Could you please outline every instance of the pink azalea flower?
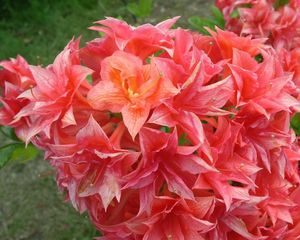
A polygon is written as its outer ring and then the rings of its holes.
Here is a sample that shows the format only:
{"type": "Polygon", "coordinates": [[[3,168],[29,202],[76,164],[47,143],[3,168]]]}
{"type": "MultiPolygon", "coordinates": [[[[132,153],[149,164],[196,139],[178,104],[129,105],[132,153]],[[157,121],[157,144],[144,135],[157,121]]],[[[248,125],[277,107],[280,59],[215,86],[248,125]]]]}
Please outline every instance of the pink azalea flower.
{"type": "Polygon", "coordinates": [[[74,99],[78,99],[79,104],[87,104],[86,100],[82,100],[76,92],[81,87],[89,88],[88,84],[85,77],[93,72],[89,69],[80,65],[79,59],[76,55],[79,42],[70,42],[63,52],[55,59],[54,63],[46,68],[43,68],[39,66],[30,66],[30,71],[31,71],[36,85],[31,89],[26,90],[17,97],[20,99],[27,99],[31,102],[20,110],[15,117],[15,121],[16,121],[23,117],[28,117],[30,120],[30,128],[25,135],[25,141],[28,143],[32,137],[41,132],[43,132],[49,139],[52,124],[60,119],[64,127],[76,124],[76,121],[73,115],[73,108],[72,106],[74,99]]]}
{"type": "Polygon", "coordinates": [[[164,77],[159,71],[156,65],[155,58],[152,59],[150,64],[143,65],[142,61],[133,55],[121,51],[117,51],[111,56],[102,61],[101,74],[102,81],[101,81],[91,89],[88,95],[89,102],[95,109],[102,110],[108,110],[114,112],[121,112],[123,117],[124,122],[133,139],[135,137],[147,119],[152,108],[158,105],[161,100],[168,98],[176,94],[177,90],[169,79],[164,77]]]}
{"type": "Polygon", "coordinates": [[[241,19],[244,23],[241,32],[244,34],[249,34],[256,37],[268,37],[270,33],[275,26],[276,21],[279,15],[276,11],[275,13],[272,3],[269,3],[265,0],[260,0],[262,1],[258,1],[250,8],[239,8],[239,12],[241,19]]]}
{"type": "Polygon", "coordinates": [[[56,145],[49,146],[50,150],[49,156],[52,160],[52,164],[58,168],[58,181],[63,188],[68,188],[68,194],[71,201],[75,208],[79,209],[81,213],[85,209],[80,206],[85,204],[83,198],[97,194],[101,197],[104,209],[106,209],[114,197],[119,201],[121,196],[121,179],[131,167],[137,159],[139,155],[138,153],[115,149],[111,142],[102,129],[92,116],[86,125],[76,134],[76,142],[72,144],[56,145]]]}
{"type": "Polygon", "coordinates": [[[106,57],[111,55],[118,50],[130,53],[140,58],[144,61],[150,56],[158,51],[163,50],[163,51],[172,52],[172,40],[168,33],[173,24],[177,21],[178,17],[176,17],[160,23],[155,26],[148,24],[143,25],[136,28],[129,25],[125,22],[114,18],[108,18],[104,20],[98,21],[96,23],[102,26],[94,26],[89,28],[106,34],[104,38],[93,40],[80,50],[80,55],[84,63],[90,68],[94,70],[93,76],[95,80],[100,78],[100,65],[96,63],[101,61],[106,57]]]}
{"type": "Polygon", "coordinates": [[[217,28],[215,32],[211,30],[211,36],[205,36],[183,29],[170,29],[178,18],[173,18],[155,26],[147,24],[134,28],[123,21],[111,18],[100,21],[92,29],[104,33],[103,37],[95,39],[79,50],[79,40],[72,40],[49,67],[31,66],[21,57],[0,63],[0,77],[1,97],[0,124],[15,127],[17,135],[27,143],[31,142],[45,151],[45,156],[56,171],[58,184],[77,211],[82,212],[87,211],[93,224],[103,235],[99,240],[207,240],[231,240],[296,239],[300,238],[299,139],[289,125],[295,112],[300,112],[298,48],[297,39],[290,44],[285,40],[299,34],[290,30],[298,27],[298,1],[291,1],[289,5],[275,10],[272,6],[273,1],[242,0],[238,1],[216,1],[228,21],[226,26],[236,30],[238,34],[217,28]],[[231,21],[231,13],[236,10],[248,22],[242,22],[238,17],[231,21]],[[272,34],[270,39],[261,39],[272,34]],[[265,43],[274,44],[275,49],[265,43]]]}
{"type": "Polygon", "coordinates": [[[24,131],[26,129],[28,129],[28,117],[18,119],[16,122],[15,116],[20,112],[22,108],[27,106],[30,102],[25,99],[19,99],[18,96],[25,91],[31,89],[35,84],[32,73],[26,60],[19,55],[16,59],[12,59],[9,61],[1,61],[0,66],[5,69],[0,70],[0,85],[2,89],[2,95],[0,100],[3,105],[0,110],[0,124],[14,127],[16,131],[17,136],[21,139],[25,140],[24,131]]]}

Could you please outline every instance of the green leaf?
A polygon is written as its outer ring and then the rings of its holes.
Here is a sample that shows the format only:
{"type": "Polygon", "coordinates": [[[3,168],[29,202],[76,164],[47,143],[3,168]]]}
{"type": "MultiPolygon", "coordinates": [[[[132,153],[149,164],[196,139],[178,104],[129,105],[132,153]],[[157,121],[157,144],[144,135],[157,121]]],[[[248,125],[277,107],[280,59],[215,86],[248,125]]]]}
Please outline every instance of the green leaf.
{"type": "Polygon", "coordinates": [[[289,0],[277,0],[274,4],[274,8],[277,9],[289,3],[289,0]]]}
{"type": "Polygon", "coordinates": [[[209,29],[215,30],[215,26],[219,24],[213,19],[209,19],[201,18],[197,16],[193,16],[189,18],[188,21],[196,30],[203,34],[208,35],[209,35],[209,32],[204,28],[206,27],[211,28],[209,29]]]}
{"type": "Polygon", "coordinates": [[[170,128],[166,126],[162,126],[160,129],[160,131],[167,133],[170,133],[171,131],[171,129],[170,128]]]}
{"type": "Polygon", "coordinates": [[[1,126],[0,128],[0,132],[6,137],[12,140],[16,141],[20,141],[16,135],[14,129],[6,126],[1,126]]]}
{"type": "Polygon", "coordinates": [[[225,22],[226,24],[223,13],[220,10],[220,9],[215,6],[212,6],[211,9],[212,13],[216,20],[218,24],[217,24],[220,28],[224,29],[225,27],[225,22]]]}
{"type": "Polygon", "coordinates": [[[119,16],[118,14],[117,19],[121,20],[125,20],[120,14],[119,16]]]}
{"type": "Polygon", "coordinates": [[[117,113],[109,112],[109,114],[110,118],[114,118],[123,119],[122,114],[121,113],[117,113]]]}
{"type": "Polygon", "coordinates": [[[191,143],[187,137],[187,134],[186,133],[182,133],[179,138],[178,141],[179,146],[181,146],[190,145],[191,143]]]}
{"type": "Polygon", "coordinates": [[[202,18],[197,16],[193,16],[188,19],[188,22],[198,31],[203,34],[208,35],[209,35],[209,33],[206,29],[206,28],[210,28],[211,30],[215,31],[215,26],[217,26],[222,29],[226,28],[225,27],[226,21],[225,21],[223,13],[220,10],[220,9],[215,6],[213,6],[211,7],[212,17],[206,18],[202,18]]]}
{"type": "Polygon", "coordinates": [[[246,8],[252,8],[253,5],[250,3],[244,3],[246,4],[242,4],[241,7],[246,8]]]}
{"type": "Polygon", "coordinates": [[[255,56],[255,60],[259,63],[262,63],[263,62],[263,58],[262,54],[259,54],[255,56]]]}
{"type": "Polygon", "coordinates": [[[155,57],[158,57],[166,51],[163,50],[159,50],[153,54],[155,57]]]}
{"type": "Polygon", "coordinates": [[[13,144],[8,144],[4,146],[0,147],[0,169],[4,167],[11,159],[13,153],[16,148],[20,143],[11,143],[13,144]]]}
{"type": "Polygon", "coordinates": [[[151,14],[153,6],[153,1],[151,0],[141,0],[137,3],[129,3],[127,6],[128,11],[137,17],[143,18],[149,16],[151,14]]]}
{"type": "Polygon", "coordinates": [[[39,150],[31,144],[29,145],[25,148],[25,144],[21,142],[14,142],[16,143],[11,143],[0,147],[0,169],[4,167],[11,160],[23,162],[23,163],[34,159],[38,156],[39,152],[39,150]]]}
{"type": "Polygon", "coordinates": [[[149,64],[151,63],[151,59],[154,57],[158,57],[166,51],[163,50],[159,50],[153,54],[146,59],[146,63],[149,64]]]}
{"type": "Polygon", "coordinates": [[[93,80],[92,75],[88,75],[86,78],[86,79],[91,85],[93,82],[93,80]]]}
{"type": "Polygon", "coordinates": [[[31,144],[25,148],[25,145],[21,145],[15,148],[12,154],[11,159],[15,161],[23,162],[23,163],[28,161],[33,160],[38,156],[39,152],[39,151],[36,147],[31,144]]]}
{"type": "Polygon", "coordinates": [[[291,123],[291,127],[295,132],[297,135],[300,135],[300,113],[296,113],[294,117],[292,118],[291,123]]]}
{"type": "Polygon", "coordinates": [[[127,6],[128,11],[134,15],[137,16],[141,13],[139,13],[139,8],[137,4],[138,3],[129,3],[127,6]]]}
{"type": "Polygon", "coordinates": [[[152,0],[140,0],[140,7],[144,15],[145,16],[149,16],[151,14],[152,10],[152,0]]]}
{"type": "Polygon", "coordinates": [[[230,17],[233,18],[239,18],[240,16],[238,9],[235,9],[231,12],[230,17]]]}

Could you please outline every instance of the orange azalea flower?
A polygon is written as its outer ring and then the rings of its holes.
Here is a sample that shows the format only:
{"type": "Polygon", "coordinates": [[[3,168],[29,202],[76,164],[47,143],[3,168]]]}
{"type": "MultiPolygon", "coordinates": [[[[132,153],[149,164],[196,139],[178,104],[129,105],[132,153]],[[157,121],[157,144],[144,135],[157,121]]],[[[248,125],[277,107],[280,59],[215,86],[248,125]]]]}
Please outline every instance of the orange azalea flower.
{"type": "Polygon", "coordinates": [[[100,110],[108,110],[114,112],[121,112],[124,122],[133,139],[134,138],[148,118],[150,110],[159,104],[161,100],[168,98],[176,94],[178,91],[169,79],[164,77],[162,73],[158,70],[155,59],[153,57],[150,64],[143,65],[143,61],[131,54],[120,51],[117,51],[111,56],[103,60],[101,66],[101,76],[102,80],[89,91],[88,95],[88,99],[94,108],[100,110]]]}

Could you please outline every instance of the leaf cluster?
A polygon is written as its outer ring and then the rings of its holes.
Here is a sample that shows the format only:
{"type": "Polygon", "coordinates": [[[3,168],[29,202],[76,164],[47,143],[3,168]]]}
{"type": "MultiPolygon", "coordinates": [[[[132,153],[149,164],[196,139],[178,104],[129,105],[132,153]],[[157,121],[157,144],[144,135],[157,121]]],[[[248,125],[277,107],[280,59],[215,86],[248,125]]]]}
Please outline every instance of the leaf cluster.
{"type": "Polygon", "coordinates": [[[212,29],[210,30],[215,30],[215,26],[217,26],[222,29],[226,28],[225,27],[225,21],[223,13],[215,6],[212,6],[211,9],[212,16],[207,18],[203,18],[198,16],[193,16],[188,19],[188,21],[193,28],[203,34],[207,35],[209,34],[207,30],[207,28],[212,29]]]}
{"type": "Polygon", "coordinates": [[[9,161],[17,161],[23,163],[34,159],[38,156],[39,152],[40,151],[31,144],[27,146],[22,142],[18,139],[13,130],[14,129],[5,126],[1,126],[0,131],[8,143],[5,144],[0,147],[0,169],[4,167],[9,161]]]}

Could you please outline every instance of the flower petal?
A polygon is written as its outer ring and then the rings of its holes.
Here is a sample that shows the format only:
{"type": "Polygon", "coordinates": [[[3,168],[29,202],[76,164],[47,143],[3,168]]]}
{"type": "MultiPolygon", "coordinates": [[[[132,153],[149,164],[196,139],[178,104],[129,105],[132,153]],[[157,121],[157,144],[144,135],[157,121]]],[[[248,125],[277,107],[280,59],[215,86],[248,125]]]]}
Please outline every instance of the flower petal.
{"type": "Polygon", "coordinates": [[[125,126],[126,126],[132,138],[134,139],[146,121],[148,117],[150,109],[149,105],[140,106],[129,104],[122,108],[122,114],[125,126]]]}

